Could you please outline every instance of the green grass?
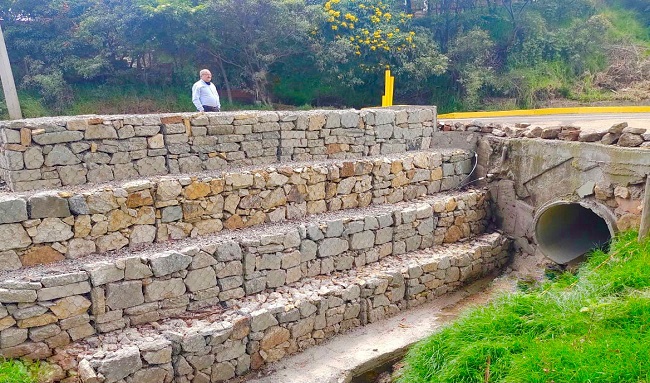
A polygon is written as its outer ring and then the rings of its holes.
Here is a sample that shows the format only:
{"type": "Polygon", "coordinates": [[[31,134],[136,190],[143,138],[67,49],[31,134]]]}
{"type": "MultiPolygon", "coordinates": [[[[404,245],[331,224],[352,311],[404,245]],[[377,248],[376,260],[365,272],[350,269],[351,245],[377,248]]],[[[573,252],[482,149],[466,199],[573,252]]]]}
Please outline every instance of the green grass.
{"type": "Polygon", "coordinates": [[[31,383],[36,382],[34,376],[36,375],[32,363],[25,363],[15,360],[7,360],[1,361],[0,359],[0,382],[5,383],[31,383]]]}
{"type": "Polygon", "coordinates": [[[500,297],[491,305],[473,310],[435,335],[419,343],[410,350],[405,360],[406,365],[397,381],[401,383],[438,382],[579,382],[591,383],[634,382],[650,382],[650,241],[636,243],[636,233],[629,232],[614,239],[609,253],[595,251],[576,274],[563,274],[537,288],[500,297]]]}

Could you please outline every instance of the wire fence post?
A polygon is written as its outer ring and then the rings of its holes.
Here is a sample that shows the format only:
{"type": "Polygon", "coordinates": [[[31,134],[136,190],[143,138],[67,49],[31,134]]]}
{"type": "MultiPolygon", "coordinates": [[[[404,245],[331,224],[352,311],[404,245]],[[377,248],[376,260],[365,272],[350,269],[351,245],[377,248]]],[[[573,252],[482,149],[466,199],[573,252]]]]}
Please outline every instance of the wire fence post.
{"type": "Polygon", "coordinates": [[[646,177],[646,181],[644,194],[642,215],[641,220],[639,231],[638,241],[641,241],[647,236],[650,229],[650,173],[646,177]]]}

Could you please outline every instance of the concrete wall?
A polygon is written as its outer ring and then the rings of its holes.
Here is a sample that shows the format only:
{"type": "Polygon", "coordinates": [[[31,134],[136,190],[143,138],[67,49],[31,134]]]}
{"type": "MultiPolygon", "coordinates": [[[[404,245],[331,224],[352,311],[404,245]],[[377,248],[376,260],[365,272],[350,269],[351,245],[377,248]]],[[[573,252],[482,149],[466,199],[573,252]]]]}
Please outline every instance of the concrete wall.
{"type": "Polygon", "coordinates": [[[516,246],[530,253],[537,251],[534,239],[534,217],[549,203],[558,201],[581,202],[603,217],[612,217],[612,222],[606,222],[616,231],[639,229],[645,180],[650,171],[650,135],[645,128],[629,127],[627,123],[619,123],[598,129],[592,128],[583,130],[578,126],[536,127],[529,124],[509,124],[475,122],[466,124],[460,123],[441,125],[433,137],[432,148],[463,147],[469,150],[476,150],[479,158],[473,179],[483,179],[477,185],[489,186],[495,205],[495,215],[501,228],[515,239],[516,246]],[[452,135],[446,139],[436,138],[446,134],[452,135]]]}
{"type": "Polygon", "coordinates": [[[188,173],[278,162],[287,160],[304,161],[334,158],[358,158],[369,155],[400,153],[410,150],[429,148],[431,134],[436,126],[436,110],[434,106],[406,108],[401,110],[383,109],[294,112],[246,112],[166,114],[156,115],[65,117],[4,121],[0,121],[0,176],[13,191],[34,190],[145,177],[154,175],[188,173]]]}

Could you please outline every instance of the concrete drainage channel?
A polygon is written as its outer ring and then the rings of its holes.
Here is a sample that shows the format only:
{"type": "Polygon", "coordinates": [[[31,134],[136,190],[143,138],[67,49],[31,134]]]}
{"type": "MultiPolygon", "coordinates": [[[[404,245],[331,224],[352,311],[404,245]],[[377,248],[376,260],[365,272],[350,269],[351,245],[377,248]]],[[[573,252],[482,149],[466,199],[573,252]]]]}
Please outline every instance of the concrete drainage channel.
{"type": "Polygon", "coordinates": [[[483,304],[500,292],[514,288],[514,283],[505,278],[496,278],[492,275],[416,308],[405,311],[394,317],[359,328],[349,333],[340,335],[321,345],[313,347],[277,362],[268,376],[251,379],[247,382],[266,383],[301,383],[308,382],[331,383],[374,383],[376,378],[381,372],[390,370],[393,364],[403,357],[410,346],[436,331],[457,317],[459,313],[470,306],[483,304]]]}

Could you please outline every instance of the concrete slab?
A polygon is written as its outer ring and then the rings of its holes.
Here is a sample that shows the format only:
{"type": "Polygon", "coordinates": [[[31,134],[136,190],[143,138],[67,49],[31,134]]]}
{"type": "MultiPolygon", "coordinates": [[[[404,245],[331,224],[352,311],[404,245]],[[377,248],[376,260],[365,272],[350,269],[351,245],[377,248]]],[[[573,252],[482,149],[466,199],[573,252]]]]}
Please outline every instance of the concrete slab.
{"type": "Polygon", "coordinates": [[[442,296],[435,301],[399,314],[395,317],[359,328],[349,333],[340,335],[332,340],[280,361],[265,371],[259,372],[256,377],[254,372],[246,382],[265,383],[346,383],[351,381],[352,377],[375,368],[404,354],[409,346],[433,333],[454,318],[463,310],[471,306],[483,304],[493,297],[497,291],[504,291],[503,283],[492,284],[493,278],[485,278],[453,293],[442,296]]]}

